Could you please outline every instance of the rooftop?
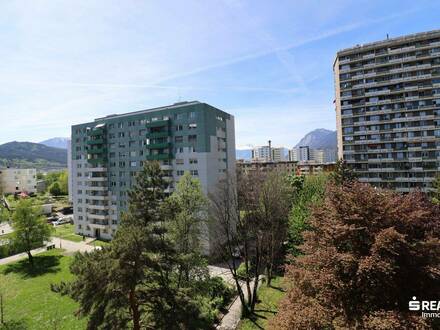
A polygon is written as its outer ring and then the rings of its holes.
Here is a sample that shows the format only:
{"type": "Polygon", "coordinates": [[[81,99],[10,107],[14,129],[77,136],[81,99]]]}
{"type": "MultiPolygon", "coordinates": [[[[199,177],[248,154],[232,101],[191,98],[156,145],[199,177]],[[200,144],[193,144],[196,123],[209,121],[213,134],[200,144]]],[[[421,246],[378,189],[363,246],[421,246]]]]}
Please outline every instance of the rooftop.
{"type": "Polygon", "coordinates": [[[424,32],[407,35],[393,38],[389,38],[384,40],[363,44],[359,44],[355,46],[349,48],[343,49],[337,52],[337,56],[346,55],[352,53],[370,49],[371,48],[376,48],[382,46],[388,45],[394,43],[399,43],[414,42],[412,41],[433,37],[440,37],[440,30],[434,30],[432,31],[424,32]]]}
{"type": "Polygon", "coordinates": [[[113,118],[118,118],[126,116],[130,116],[134,115],[147,113],[164,110],[172,109],[189,106],[190,105],[201,104],[201,102],[197,101],[185,101],[181,102],[178,102],[171,105],[159,107],[148,109],[131,112],[120,114],[116,114],[108,115],[104,117],[96,118],[95,121],[98,121],[113,118]]]}

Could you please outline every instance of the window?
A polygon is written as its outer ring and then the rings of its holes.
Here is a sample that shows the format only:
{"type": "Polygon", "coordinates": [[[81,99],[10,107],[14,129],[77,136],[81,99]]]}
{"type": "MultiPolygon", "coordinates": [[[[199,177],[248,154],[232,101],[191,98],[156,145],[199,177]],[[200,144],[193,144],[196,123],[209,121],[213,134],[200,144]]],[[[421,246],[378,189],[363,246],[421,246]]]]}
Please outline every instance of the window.
{"type": "Polygon", "coordinates": [[[191,170],[190,173],[192,176],[198,176],[198,170],[191,170]]]}
{"type": "Polygon", "coordinates": [[[189,118],[192,119],[196,118],[196,113],[194,112],[190,112],[189,114],[189,118]]]}
{"type": "Polygon", "coordinates": [[[175,130],[178,131],[182,131],[183,130],[183,126],[181,125],[176,125],[175,130]]]}
{"type": "Polygon", "coordinates": [[[196,143],[197,141],[197,135],[189,135],[188,138],[188,142],[191,143],[196,143]]]}
{"type": "Polygon", "coordinates": [[[190,123],[188,126],[188,127],[191,131],[191,129],[196,129],[197,128],[197,124],[195,123],[190,123]]]}
{"type": "Polygon", "coordinates": [[[176,143],[180,143],[183,142],[183,136],[175,136],[175,141],[176,143]]]}
{"type": "Polygon", "coordinates": [[[190,158],[192,159],[189,159],[189,163],[192,164],[197,164],[198,162],[198,160],[194,158],[190,158]]]}
{"type": "Polygon", "coordinates": [[[184,163],[184,159],[176,159],[176,165],[183,165],[184,163]]]}
{"type": "Polygon", "coordinates": [[[178,176],[180,176],[184,175],[184,171],[182,170],[178,170],[176,171],[177,175],[178,176]]]}
{"type": "Polygon", "coordinates": [[[136,167],[137,166],[137,162],[135,161],[131,161],[130,163],[130,167],[136,167]]]}

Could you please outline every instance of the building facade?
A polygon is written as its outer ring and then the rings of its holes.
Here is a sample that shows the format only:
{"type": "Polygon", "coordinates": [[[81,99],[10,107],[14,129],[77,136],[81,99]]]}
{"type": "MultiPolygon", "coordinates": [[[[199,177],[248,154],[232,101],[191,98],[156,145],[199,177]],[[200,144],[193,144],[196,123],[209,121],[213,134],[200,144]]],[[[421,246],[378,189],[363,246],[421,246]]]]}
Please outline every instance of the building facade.
{"type": "Polygon", "coordinates": [[[37,173],[36,169],[26,169],[8,168],[0,169],[0,184],[4,194],[12,194],[24,192],[25,193],[37,193],[37,179],[36,177],[37,173]]]}
{"type": "Polygon", "coordinates": [[[418,188],[428,192],[440,167],[439,157],[440,141],[440,30],[429,32],[416,34],[353,47],[338,52],[334,64],[336,117],[337,123],[338,156],[350,164],[363,182],[368,182],[378,187],[389,188],[404,192],[418,188]]]}
{"type": "Polygon", "coordinates": [[[312,149],[307,146],[299,146],[301,147],[296,147],[290,150],[289,151],[289,160],[298,162],[303,163],[309,163],[311,162],[321,164],[328,163],[332,163],[336,162],[336,150],[332,149],[312,149]]]}
{"type": "Polygon", "coordinates": [[[195,101],[178,103],[168,106],[118,115],[112,115],[86,123],[72,126],[71,153],[72,198],[74,211],[74,221],[76,233],[110,240],[117,230],[121,211],[126,210],[128,202],[128,191],[134,182],[136,173],[141,170],[145,162],[152,160],[159,161],[170,182],[168,192],[172,192],[178,179],[187,171],[200,180],[203,191],[207,193],[213,190],[221,177],[228,172],[235,173],[235,133],[233,116],[209,105],[195,101]]]}
{"type": "Polygon", "coordinates": [[[286,161],[288,160],[286,156],[286,149],[282,147],[272,147],[270,144],[266,146],[260,146],[253,148],[252,153],[252,161],[257,162],[277,162],[286,161]]]}
{"type": "Polygon", "coordinates": [[[296,161],[264,162],[255,162],[237,161],[237,169],[247,173],[252,172],[280,172],[289,174],[302,175],[315,175],[323,173],[330,173],[336,169],[336,163],[301,163],[296,161]]]}

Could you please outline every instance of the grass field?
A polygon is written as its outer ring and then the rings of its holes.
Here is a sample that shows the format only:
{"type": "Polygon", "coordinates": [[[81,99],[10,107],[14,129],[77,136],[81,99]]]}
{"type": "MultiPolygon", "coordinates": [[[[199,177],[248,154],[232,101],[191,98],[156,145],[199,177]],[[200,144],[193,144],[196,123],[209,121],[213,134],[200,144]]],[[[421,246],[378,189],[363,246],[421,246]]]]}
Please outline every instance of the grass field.
{"type": "Polygon", "coordinates": [[[78,308],[77,303],[68,297],[55,293],[50,290],[50,284],[71,280],[73,276],[68,269],[71,257],[63,256],[60,250],[57,249],[34,256],[35,264],[35,268],[31,271],[26,258],[16,263],[0,266],[0,291],[3,295],[5,321],[16,321],[24,323],[27,329],[43,330],[50,329],[66,329],[79,330],[86,329],[86,320],[75,317],[74,312],[78,308]]]}
{"type": "Polygon", "coordinates": [[[56,237],[62,238],[68,240],[75,242],[79,242],[83,240],[82,236],[74,233],[74,225],[70,224],[63,224],[65,225],[54,226],[55,230],[52,235],[56,237]]]}
{"type": "Polygon", "coordinates": [[[267,287],[265,283],[262,284],[258,292],[258,296],[260,301],[256,306],[254,315],[250,318],[243,319],[240,323],[238,329],[243,330],[266,329],[267,324],[268,320],[276,314],[279,301],[283,298],[285,292],[282,286],[282,277],[277,277],[272,280],[271,287],[267,287]]]}

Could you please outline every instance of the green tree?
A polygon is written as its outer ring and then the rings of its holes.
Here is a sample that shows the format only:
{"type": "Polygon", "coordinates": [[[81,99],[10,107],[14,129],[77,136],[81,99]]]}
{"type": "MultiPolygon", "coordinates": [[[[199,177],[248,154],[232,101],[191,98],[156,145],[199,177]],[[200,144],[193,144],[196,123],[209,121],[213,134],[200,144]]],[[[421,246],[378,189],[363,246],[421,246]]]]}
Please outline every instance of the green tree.
{"type": "Polygon", "coordinates": [[[33,206],[31,200],[27,199],[22,199],[17,205],[12,218],[12,227],[14,231],[12,238],[13,245],[27,253],[31,267],[34,267],[33,257],[31,253],[31,250],[43,244],[44,241],[49,241],[51,234],[51,227],[47,224],[45,219],[41,214],[41,208],[33,206]]]}
{"type": "Polygon", "coordinates": [[[336,168],[330,175],[330,177],[334,184],[339,185],[350,184],[356,181],[357,181],[357,175],[349,165],[343,160],[338,160],[336,164],[336,168]]]}
{"type": "Polygon", "coordinates": [[[437,174],[432,184],[432,188],[434,189],[430,194],[431,198],[433,203],[439,205],[440,203],[440,175],[438,174],[437,174]]]}
{"type": "Polygon", "coordinates": [[[57,180],[50,185],[49,190],[50,194],[54,196],[58,196],[62,195],[62,191],[59,183],[58,182],[57,180]]]}
{"type": "Polygon", "coordinates": [[[293,175],[288,180],[294,189],[292,201],[292,207],[289,215],[288,238],[288,244],[287,248],[290,253],[297,256],[300,252],[299,247],[303,242],[303,232],[309,229],[309,219],[312,207],[321,203],[324,197],[328,176],[324,174],[312,175],[306,177],[293,175]]]}
{"type": "Polygon", "coordinates": [[[112,243],[101,251],[76,256],[71,268],[72,273],[76,275],[76,280],[70,284],[71,296],[80,303],[80,313],[89,315],[88,329],[111,328],[125,329],[131,327],[136,330],[143,328],[166,329],[202,329],[208,327],[210,320],[207,314],[203,312],[197,292],[198,284],[194,283],[185,287],[178,287],[178,277],[179,257],[175,249],[176,245],[168,231],[167,217],[163,213],[163,206],[166,196],[164,191],[168,184],[157,162],[146,163],[144,169],[137,175],[135,184],[129,194],[129,202],[128,211],[123,214],[121,224],[112,243]]]}
{"type": "Polygon", "coordinates": [[[60,188],[61,194],[63,195],[67,195],[68,193],[68,174],[67,170],[62,172],[61,172],[59,176],[58,181],[60,188]]]}
{"type": "Polygon", "coordinates": [[[176,251],[179,256],[179,267],[178,286],[184,286],[183,281],[188,284],[190,280],[190,270],[197,270],[207,272],[206,262],[202,256],[202,239],[206,243],[208,238],[207,207],[207,200],[203,193],[199,180],[192,178],[189,172],[185,172],[177,184],[175,192],[167,200],[163,205],[163,209],[169,218],[169,231],[172,241],[174,242],[176,251]]]}

